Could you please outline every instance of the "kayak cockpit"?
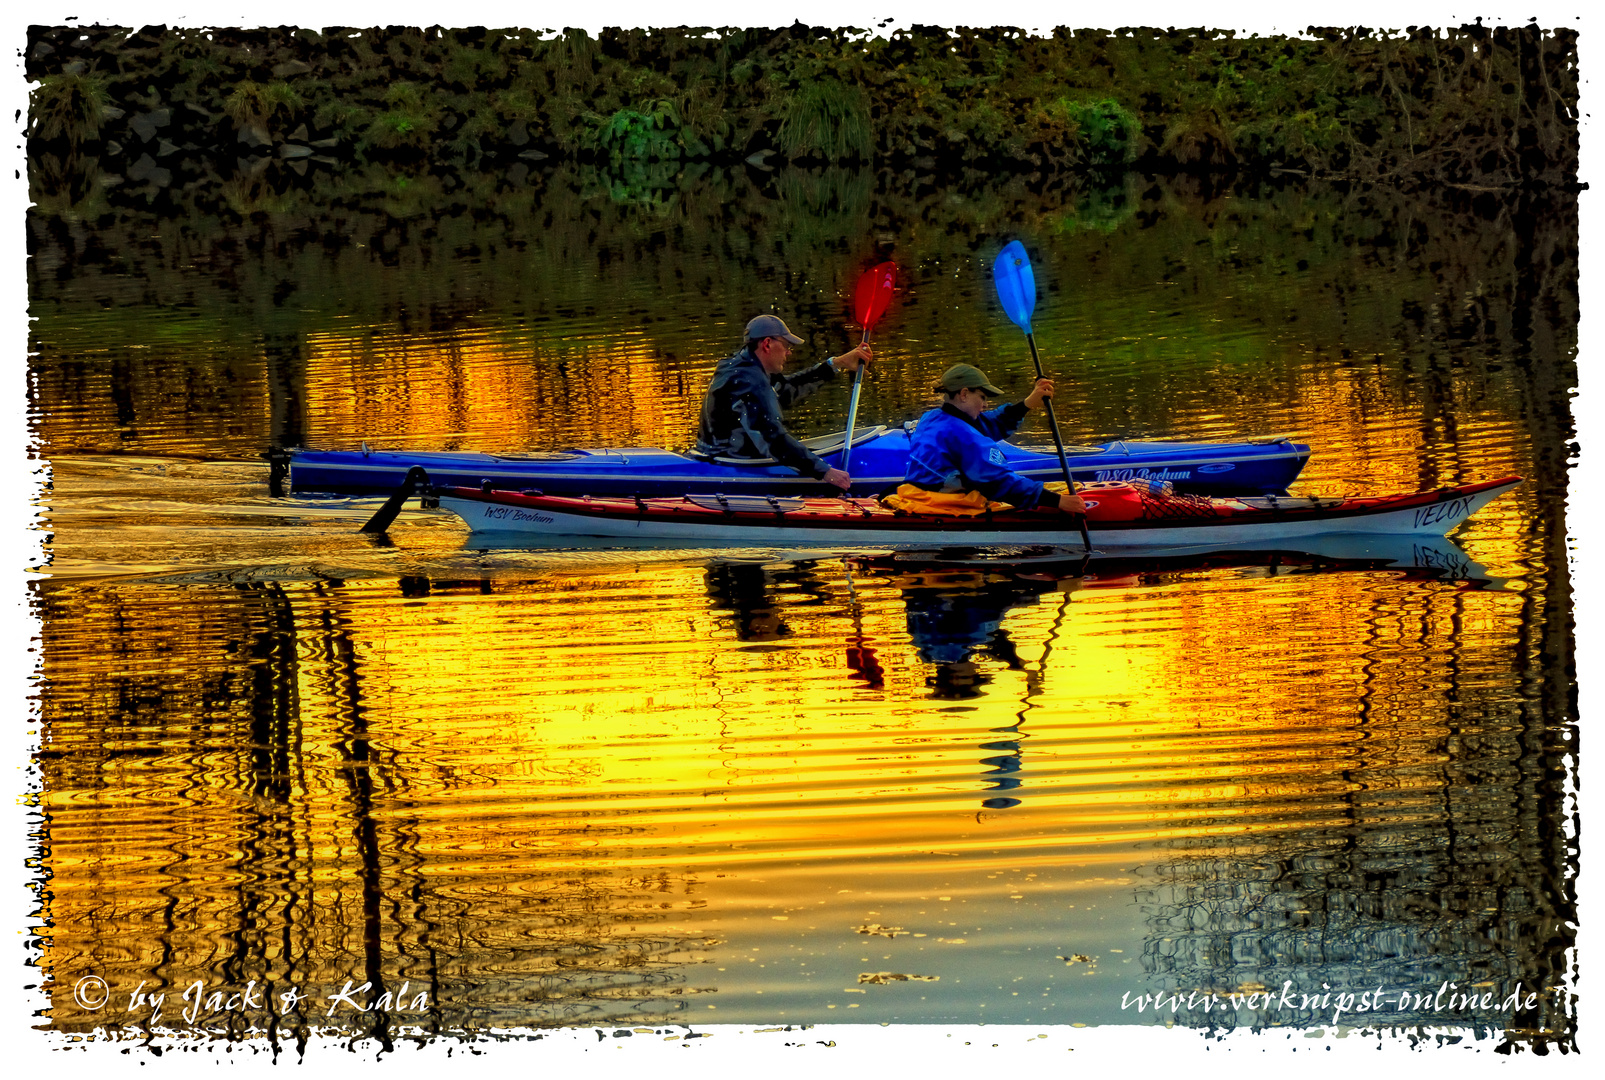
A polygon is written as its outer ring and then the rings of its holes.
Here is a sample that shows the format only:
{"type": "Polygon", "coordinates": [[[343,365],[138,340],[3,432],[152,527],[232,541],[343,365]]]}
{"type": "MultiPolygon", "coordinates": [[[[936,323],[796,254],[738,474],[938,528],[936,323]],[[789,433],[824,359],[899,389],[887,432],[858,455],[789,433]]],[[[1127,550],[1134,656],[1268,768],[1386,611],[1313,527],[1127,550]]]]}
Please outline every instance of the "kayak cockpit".
{"type": "MultiPolygon", "coordinates": [[[[810,451],[822,457],[843,451],[846,438],[846,430],[800,440],[810,451]]],[[[773,457],[755,458],[751,457],[717,456],[691,451],[687,456],[695,460],[708,461],[723,465],[750,467],[776,466],[780,463],[773,457]]],[[[885,425],[857,428],[852,441],[852,447],[857,447],[876,439],[888,431],[885,425]]]]}

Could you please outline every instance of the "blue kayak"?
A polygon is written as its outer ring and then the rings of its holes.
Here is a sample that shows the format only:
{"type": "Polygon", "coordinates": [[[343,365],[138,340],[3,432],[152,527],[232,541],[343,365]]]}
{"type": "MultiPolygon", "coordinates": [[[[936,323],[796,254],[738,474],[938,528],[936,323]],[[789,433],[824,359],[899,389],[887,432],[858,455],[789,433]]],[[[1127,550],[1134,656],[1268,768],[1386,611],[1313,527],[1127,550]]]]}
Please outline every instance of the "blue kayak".
{"type": "MultiPolygon", "coordinates": [[[[410,467],[424,467],[433,485],[535,489],[550,495],[571,495],[663,497],[719,493],[810,495],[839,494],[838,490],[772,461],[706,457],[654,448],[598,448],[506,454],[364,450],[351,451],[293,450],[288,465],[291,491],[357,495],[389,493],[402,483],[410,467]]],[[[1073,475],[1077,481],[1146,479],[1171,482],[1177,490],[1210,495],[1270,494],[1285,491],[1306,463],[1311,448],[1284,438],[1236,442],[1118,441],[1096,446],[1065,447],[1073,475]]],[[[870,497],[893,489],[903,481],[909,444],[907,429],[859,428],[851,453],[852,495],[870,497]]],[[[1042,482],[1063,479],[1054,447],[1005,445],[1008,464],[1017,472],[1042,482]]],[[[804,441],[829,464],[841,466],[843,434],[804,441]]]]}

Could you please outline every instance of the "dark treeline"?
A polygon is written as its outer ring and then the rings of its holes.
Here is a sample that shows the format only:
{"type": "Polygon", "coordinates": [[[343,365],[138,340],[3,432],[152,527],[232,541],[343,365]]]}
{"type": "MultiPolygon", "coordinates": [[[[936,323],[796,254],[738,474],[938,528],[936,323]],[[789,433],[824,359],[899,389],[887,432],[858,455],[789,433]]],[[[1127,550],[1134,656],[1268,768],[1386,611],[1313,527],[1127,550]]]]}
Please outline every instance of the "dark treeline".
{"type": "Polygon", "coordinates": [[[1060,30],[1041,38],[1004,28],[910,28],[881,39],[856,30],[788,28],[565,31],[410,28],[245,29],[77,27],[30,27],[25,71],[33,84],[28,146],[35,201],[76,200],[95,182],[155,190],[269,173],[287,188],[309,173],[379,160],[442,171],[527,168],[556,157],[608,167],[626,182],[680,163],[857,163],[951,175],[971,170],[1052,174],[1110,169],[1262,173],[1284,169],[1317,177],[1494,187],[1574,186],[1577,166],[1577,32],[1471,26],[1389,33],[1312,29],[1303,37],[1241,37],[1210,30],[1060,30]]]}

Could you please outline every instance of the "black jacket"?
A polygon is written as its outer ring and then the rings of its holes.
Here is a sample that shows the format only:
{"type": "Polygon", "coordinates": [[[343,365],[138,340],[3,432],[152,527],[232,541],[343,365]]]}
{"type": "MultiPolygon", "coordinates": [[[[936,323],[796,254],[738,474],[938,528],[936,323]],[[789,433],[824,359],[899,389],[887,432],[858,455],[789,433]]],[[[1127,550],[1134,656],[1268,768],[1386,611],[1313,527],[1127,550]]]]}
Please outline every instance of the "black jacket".
{"type": "Polygon", "coordinates": [[[767,374],[754,353],[745,348],[718,363],[703,401],[696,450],[712,456],[747,457],[770,457],[808,477],[822,478],[831,467],[785,430],[781,417],[782,410],[796,404],[834,377],[835,370],[827,360],[791,376],[767,374]]]}

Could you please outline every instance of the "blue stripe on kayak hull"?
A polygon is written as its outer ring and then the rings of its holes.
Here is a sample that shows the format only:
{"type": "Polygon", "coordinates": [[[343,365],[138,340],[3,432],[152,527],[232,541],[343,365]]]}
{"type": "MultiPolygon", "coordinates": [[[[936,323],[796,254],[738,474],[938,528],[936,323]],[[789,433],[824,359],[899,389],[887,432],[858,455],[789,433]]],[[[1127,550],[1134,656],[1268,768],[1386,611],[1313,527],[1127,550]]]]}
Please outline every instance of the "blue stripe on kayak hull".
{"type": "MultiPolygon", "coordinates": [[[[654,448],[579,451],[521,456],[431,452],[295,451],[290,466],[291,491],[339,494],[386,494],[402,483],[409,468],[422,465],[436,485],[477,487],[484,479],[501,488],[536,488],[548,494],[635,495],[658,497],[717,492],[804,495],[835,494],[837,490],[780,466],[733,466],[711,463],[654,448]]],[[[1203,494],[1263,494],[1283,491],[1295,479],[1311,452],[1307,446],[1288,442],[1258,443],[1119,442],[1068,456],[1075,479],[1085,481],[1143,478],[1171,481],[1180,490],[1203,494]]],[[[890,490],[902,481],[908,448],[907,434],[893,431],[854,448],[854,495],[871,496],[890,490]]],[[[1061,479],[1055,452],[1009,447],[1009,464],[1022,474],[1043,482],[1061,479]]]]}

